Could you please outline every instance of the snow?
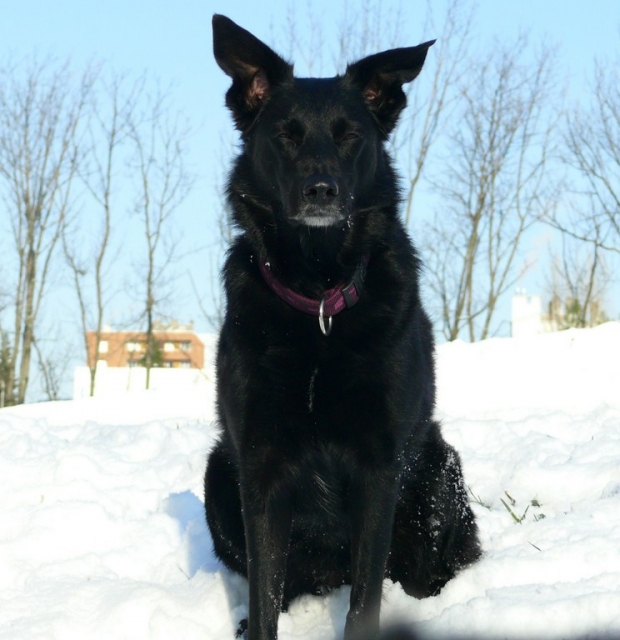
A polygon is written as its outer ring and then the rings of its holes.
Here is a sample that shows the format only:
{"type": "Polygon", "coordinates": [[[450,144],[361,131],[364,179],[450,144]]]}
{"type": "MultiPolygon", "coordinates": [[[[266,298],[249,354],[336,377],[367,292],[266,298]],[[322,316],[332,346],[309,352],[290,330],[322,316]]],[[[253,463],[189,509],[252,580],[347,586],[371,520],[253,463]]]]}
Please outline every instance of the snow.
{"type": "MultiPolygon", "coordinates": [[[[247,583],[224,569],[213,556],[203,514],[202,479],[206,457],[215,435],[212,385],[197,392],[171,397],[150,393],[24,406],[0,410],[0,636],[4,639],[212,639],[233,638],[238,620],[247,614],[247,583]]],[[[620,634],[620,322],[595,328],[513,339],[495,339],[476,344],[454,343],[438,347],[438,410],[446,438],[460,450],[485,552],[483,559],[450,582],[438,597],[417,601],[406,596],[398,584],[385,581],[382,621],[414,623],[421,633],[435,637],[554,638],[620,634]]],[[[327,596],[299,598],[280,619],[281,639],[321,640],[341,637],[348,604],[348,587],[327,596]]]]}

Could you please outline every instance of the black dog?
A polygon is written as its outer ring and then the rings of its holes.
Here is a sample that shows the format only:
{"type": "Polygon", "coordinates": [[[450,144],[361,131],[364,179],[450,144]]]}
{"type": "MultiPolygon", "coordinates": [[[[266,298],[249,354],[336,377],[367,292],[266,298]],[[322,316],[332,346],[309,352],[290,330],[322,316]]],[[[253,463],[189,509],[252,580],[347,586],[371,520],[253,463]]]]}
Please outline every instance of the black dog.
{"type": "Polygon", "coordinates": [[[431,43],[371,55],[347,67],[345,75],[326,79],[295,79],[291,66],[255,37],[222,15],[213,17],[215,59],[233,81],[225,99],[241,135],[243,145],[228,181],[228,199],[240,234],[232,245],[224,269],[227,308],[218,348],[218,409],[222,433],[208,460],[205,482],[206,512],[216,554],[229,568],[248,577],[250,594],[248,632],[250,640],[277,638],[278,612],[299,594],[322,592],[351,583],[350,605],[344,637],[371,636],[377,631],[383,578],[400,582],[406,592],[419,598],[435,594],[458,570],[480,557],[476,525],[465,493],[458,455],[442,438],[438,424],[432,418],[435,397],[432,330],[418,295],[419,260],[397,215],[399,197],[395,175],[383,145],[407,102],[401,86],[418,76],[431,43]]]}

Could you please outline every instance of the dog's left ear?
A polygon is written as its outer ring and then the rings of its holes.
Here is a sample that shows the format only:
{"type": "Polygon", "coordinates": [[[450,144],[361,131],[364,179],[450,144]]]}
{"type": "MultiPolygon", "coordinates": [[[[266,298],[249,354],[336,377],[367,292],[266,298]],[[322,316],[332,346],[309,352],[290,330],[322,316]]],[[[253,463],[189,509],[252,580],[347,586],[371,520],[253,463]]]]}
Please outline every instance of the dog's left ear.
{"type": "Polygon", "coordinates": [[[412,81],[417,77],[423,66],[429,47],[435,44],[435,39],[414,47],[394,49],[366,57],[348,66],[346,72],[345,77],[361,90],[364,98],[371,112],[375,117],[382,131],[386,137],[390,134],[396,124],[400,113],[406,105],[406,97],[401,85],[412,81]]]}

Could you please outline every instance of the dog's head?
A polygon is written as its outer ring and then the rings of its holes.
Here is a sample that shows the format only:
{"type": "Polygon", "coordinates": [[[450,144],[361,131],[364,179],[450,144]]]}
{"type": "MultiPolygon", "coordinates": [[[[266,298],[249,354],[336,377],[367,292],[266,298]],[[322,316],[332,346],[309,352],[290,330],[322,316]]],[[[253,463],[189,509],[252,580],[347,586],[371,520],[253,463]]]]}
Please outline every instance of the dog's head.
{"type": "Polygon", "coordinates": [[[386,160],[383,144],[393,129],[407,100],[402,85],[410,82],[419,74],[432,41],[415,47],[389,50],[365,58],[348,66],[345,75],[332,78],[312,79],[294,78],[292,66],[254,36],[224,16],[217,15],[213,17],[214,53],[219,66],[233,79],[225,101],[244,140],[244,155],[249,162],[258,192],[251,194],[289,224],[310,227],[345,226],[354,212],[370,200],[376,200],[377,192],[383,187],[376,181],[386,160]]]}

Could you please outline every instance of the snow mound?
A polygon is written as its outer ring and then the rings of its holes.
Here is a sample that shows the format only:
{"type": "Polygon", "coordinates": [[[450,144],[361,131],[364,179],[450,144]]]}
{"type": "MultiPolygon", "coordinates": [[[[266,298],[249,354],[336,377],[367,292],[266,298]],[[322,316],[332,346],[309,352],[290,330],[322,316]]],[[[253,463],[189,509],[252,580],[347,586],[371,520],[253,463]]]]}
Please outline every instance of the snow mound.
{"type": "MultiPolygon", "coordinates": [[[[238,621],[247,614],[247,583],[224,569],[213,556],[203,512],[202,482],[205,460],[216,433],[212,390],[205,395],[170,399],[148,393],[115,399],[48,403],[0,410],[0,636],[4,639],[147,639],[233,638],[238,621]]],[[[516,339],[495,339],[476,344],[454,343],[438,347],[438,411],[446,438],[460,450],[485,552],[482,561],[458,575],[437,597],[417,601],[406,596],[398,584],[385,581],[382,621],[412,623],[423,634],[442,636],[559,638],[620,633],[620,322],[595,328],[516,339]]],[[[341,637],[348,604],[348,587],[327,597],[300,597],[280,619],[281,639],[329,640],[341,637]]]]}

